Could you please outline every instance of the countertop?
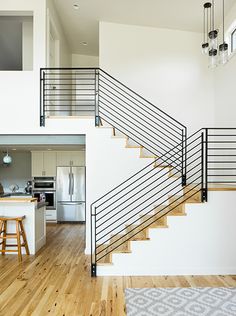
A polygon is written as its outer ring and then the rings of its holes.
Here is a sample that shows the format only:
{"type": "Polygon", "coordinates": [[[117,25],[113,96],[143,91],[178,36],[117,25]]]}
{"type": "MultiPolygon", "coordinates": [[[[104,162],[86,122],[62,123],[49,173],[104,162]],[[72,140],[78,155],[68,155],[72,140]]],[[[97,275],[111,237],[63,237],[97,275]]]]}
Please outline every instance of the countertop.
{"type": "Polygon", "coordinates": [[[45,207],[50,203],[46,202],[42,201],[43,202],[38,202],[37,205],[37,209],[44,207],[45,207]]]}
{"type": "Polygon", "coordinates": [[[13,197],[22,196],[27,196],[32,197],[32,194],[28,193],[20,192],[15,192],[13,193],[6,193],[0,194],[0,198],[10,197],[15,196],[13,197]]]}
{"type": "Polygon", "coordinates": [[[36,202],[37,200],[37,198],[31,198],[33,197],[27,198],[20,198],[2,197],[4,198],[0,198],[0,202],[6,202],[21,203],[25,203],[29,202],[27,203],[36,202]]]}

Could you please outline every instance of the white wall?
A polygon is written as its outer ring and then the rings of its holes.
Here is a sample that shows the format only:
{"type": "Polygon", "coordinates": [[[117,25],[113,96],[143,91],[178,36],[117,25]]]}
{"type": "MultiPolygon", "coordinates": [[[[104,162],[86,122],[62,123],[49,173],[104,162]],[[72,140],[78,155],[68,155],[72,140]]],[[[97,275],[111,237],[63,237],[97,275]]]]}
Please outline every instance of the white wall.
{"type": "Polygon", "coordinates": [[[16,127],[20,131],[23,125],[38,126],[39,118],[39,69],[46,65],[46,15],[46,0],[10,0],[8,1],[0,1],[0,11],[6,11],[10,14],[19,11],[17,15],[21,15],[22,11],[33,13],[33,50],[34,54],[33,59],[33,71],[13,71],[9,72],[5,71],[0,71],[0,80],[1,110],[0,123],[3,132],[9,129],[16,127]]]}
{"type": "Polygon", "coordinates": [[[201,54],[201,34],[197,33],[137,26],[132,26],[102,22],[100,22],[100,42],[99,40],[100,52],[99,62],[101,68],[109,72],[131,88],[162,109],[194,131],[203,126],[212,126],[214,123],[214,96],[213,73],[208,70],[206,59],[201,54]]]}
{"type": "Polygon", "coordinates": [[[202,204],[188,204],[186,207],[187,216],[178,216],[168,217],[168,228],[156,229],[150,229],[149,237],[150,241],[135,241],[131,243],[131,254],[113,254],[113,260],[114,265],[108,266],[98,266],[98,275],[205,275],[236,274],[236,249],[235,245],[232,241],[236,239],[235,220],[236,220],[235,203],[236,192],[215,192],[209,192],[209,202],[202,204]]]}
{"type": "MultiPolygon", "coordinates": [[[[215,71],[215,96],[216,118],[216,122],[217,126],[223,126],[236,127],[236,100],[235,96],[236,74],[236,54],[234,54],[227,64],[223,66],[219,66],[215,71]]],[[[236,3],[230,11],[226,18],[225,29],[226,31],[232,24],[236,22],[236,3]]]]}
{"type": "Polygon", "coordinates": [[[70,48],[65,35],[64,31],[62,27],[61,22],[53,3],[53,0],[47,0],[47,64],[49,59],[48,53],[49,55],[49,37],[48,37],[50,30],[50,24],[51,24],[56,34],[56,38],[59,42],[59,54],[58,67],[71,67],[71,53],[70,48]]]}
{"type": "Polygon", "coordinates": [[[99,57],[97,56],[86,55],[76,54],[72,54],[72,67],[79,67],[99,67],[99,57]]]}
{"type": "Polygon", "coordinates": [[[22,24],[22,55],[23,61],[22,59],[23,66],[23,70],[27,71],[28,70],[33,70],[33,21],[23,21],[22,24]]]}

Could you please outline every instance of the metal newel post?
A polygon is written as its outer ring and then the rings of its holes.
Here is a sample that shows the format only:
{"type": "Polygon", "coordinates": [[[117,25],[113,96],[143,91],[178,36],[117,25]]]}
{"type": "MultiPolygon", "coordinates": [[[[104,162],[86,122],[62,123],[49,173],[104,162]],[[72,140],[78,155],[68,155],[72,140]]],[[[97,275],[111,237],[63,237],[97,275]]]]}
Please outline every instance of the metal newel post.
{"type": "Polygon", "coordinates": [[[91,214],[91,275],[92,277],[96,277],[97,275],[97,269],[96,264],[97,260],[96,249],[96,206],[95,208],[95,214],[91,214]],[[94,245],[93,242],[93,237],[94,239],[94,245]],[[94,222],[94,226],[93,225],[93,220],[94,222]],[[94,230],[93,231],[93,226],[94,228],[94,230]]]}
{"type": "Polygon", "coordinates": [[[182,182],[182,186],[185,186],[186,184],[186,156],[185,158],[186,150],[185,145],[186,139],[186,135],[184,135],[184,131],[182,128],[182,142],[181,155],[182,159],[181,164],[182,182]]]}
{"type": "Polygon", "coordinates": [[[45,71],[40,70],[40,126],[43,127],[45,126],[45,71]],[[42,75],[43,72],[43,77],[42,75]]]}
{"type": "Polygon", "coordinates": [[[99,126],[100,125],[99,108],[99,71],[97,68],[95,71],[95,126],[99,126]]]}
{"type": "Polygon", "coordinates": [[[205,200],[207,203],[208,199],[208,128],[206,128],[205,131],[206,131],[205,146],[205,200]]]}

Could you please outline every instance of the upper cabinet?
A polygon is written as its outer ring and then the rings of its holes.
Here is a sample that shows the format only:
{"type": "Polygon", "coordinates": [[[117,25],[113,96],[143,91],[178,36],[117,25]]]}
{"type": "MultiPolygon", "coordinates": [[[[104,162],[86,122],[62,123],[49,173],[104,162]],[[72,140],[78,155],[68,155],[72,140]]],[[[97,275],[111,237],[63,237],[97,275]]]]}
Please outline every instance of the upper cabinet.
{"type": "Polygon", "coordinates": [[[32,152],[32,177],[49,176],[56,176],[56,152],[32,152]]]}
{"type": "Polygon", "coordinates": [[[85,152],[83,151],[73,151],[69,152],[57,152],[57,166],[85,166],[85,152]]]}
{"type": "Polygon", "coordinates": [[[56,175],[56,170],[57,166],[85,166],[85,151],[63,151],[53,152],[55,151],[42,152],[36,151],[38,152],[32,152],[32,177],[52,176],[55,177],[56,175]]]}

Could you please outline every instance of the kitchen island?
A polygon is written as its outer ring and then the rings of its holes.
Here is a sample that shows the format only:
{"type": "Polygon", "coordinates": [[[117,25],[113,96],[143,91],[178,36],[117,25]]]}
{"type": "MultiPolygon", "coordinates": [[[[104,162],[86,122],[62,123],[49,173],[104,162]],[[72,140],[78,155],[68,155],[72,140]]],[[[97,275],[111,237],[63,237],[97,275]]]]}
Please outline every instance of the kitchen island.
{"type": "MultiPolygon", "coordinates": [[[[5,197],[0,199],[0,216],[15,217],[20,216],[24,216],[26,217],[23,222],[26,233],[30,254],[33,255],[46,243],[46,218],[45,214],[46,208],[46,203],[42,202],[38,203],[36,198],[28,197],[5,197]]],[[[8,232],[15,232],[15,222],[9,222],[8,228],[8,232]]],[[[9,244],[11,243],[15,244],[16,240],[8,240],[7,243],[9,244]]],[[[24,248],[21,249],[24,255],[24,248]]]]}

